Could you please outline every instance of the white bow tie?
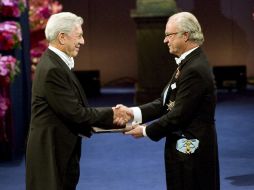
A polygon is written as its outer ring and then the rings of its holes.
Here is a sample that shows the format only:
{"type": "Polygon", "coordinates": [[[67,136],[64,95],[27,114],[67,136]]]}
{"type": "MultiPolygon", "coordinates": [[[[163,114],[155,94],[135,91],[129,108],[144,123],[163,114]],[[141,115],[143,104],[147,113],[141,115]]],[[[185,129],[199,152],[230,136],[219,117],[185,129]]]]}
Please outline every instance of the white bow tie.
{"type": "Polygon", "coordinates": [[[175,57],[175,60],[178,65],[180,64],[183,59],[183,58],[180,57],[180,58],[175,57]]]}

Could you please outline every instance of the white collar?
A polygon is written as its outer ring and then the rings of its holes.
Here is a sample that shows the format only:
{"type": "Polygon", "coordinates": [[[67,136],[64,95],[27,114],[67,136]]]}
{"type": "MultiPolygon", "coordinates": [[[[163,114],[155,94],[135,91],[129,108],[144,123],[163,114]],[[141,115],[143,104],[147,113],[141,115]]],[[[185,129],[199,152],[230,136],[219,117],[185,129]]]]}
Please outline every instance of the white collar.
{"type": "Polygon", "coordinates": [[[176,56],[175,60],[178,65],[180,64],[182,60],[186,58],[187,54],[188,55],[193,51],[199,47],[195,47],[195,48],[189,50],[184,53],[178,58],[176,56]]]}
{"type": "Polygon", "coordinates": [[[74,61],[73,57],[70,57],[66,54],[60,50],[54,47],[49,45],[49,46],[48,48],[58,55],[66,64],[69,68],[71,70],[73,67],[74,69],[74,61]]]}

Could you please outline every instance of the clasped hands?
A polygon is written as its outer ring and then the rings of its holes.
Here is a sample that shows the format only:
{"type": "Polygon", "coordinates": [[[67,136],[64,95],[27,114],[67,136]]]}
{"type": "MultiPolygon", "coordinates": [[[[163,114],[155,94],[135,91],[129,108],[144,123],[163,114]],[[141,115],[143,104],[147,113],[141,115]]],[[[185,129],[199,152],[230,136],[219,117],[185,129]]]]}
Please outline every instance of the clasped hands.
{"type": "Polygon", "coordinates": [[[125,126],[126,130],[125,130],[124,134],[131,135],[136,138],[144,137],[143,136],[143,127],[145,126],[137,124],[134,125],[127,123],[133,120],[134,116],[133,111],[132,109],[125,106],[121,104],[119,104],[112,108],[114,113],[113,119],[113,123],[118,126],[125,126]]]}

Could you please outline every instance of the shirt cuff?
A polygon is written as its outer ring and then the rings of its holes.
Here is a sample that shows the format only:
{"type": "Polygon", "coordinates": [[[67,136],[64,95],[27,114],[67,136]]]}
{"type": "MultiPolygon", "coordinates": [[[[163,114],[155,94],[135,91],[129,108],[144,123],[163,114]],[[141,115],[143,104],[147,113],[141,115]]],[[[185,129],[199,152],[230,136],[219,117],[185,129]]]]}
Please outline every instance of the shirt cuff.
{"type": "Polygon", "coordinates": [[[146,131],[146,126],[142,126],[143,132],[143,136],[146,137],[147,136],[146,131]]]}
{"type": "Polygon", "coordinates": [[[138,124],[142,123],[142,115],[141,111],[139,107],[133,107],[129,108],[132,109],[134,117],[132,123],[132,125],[138,124]]]}

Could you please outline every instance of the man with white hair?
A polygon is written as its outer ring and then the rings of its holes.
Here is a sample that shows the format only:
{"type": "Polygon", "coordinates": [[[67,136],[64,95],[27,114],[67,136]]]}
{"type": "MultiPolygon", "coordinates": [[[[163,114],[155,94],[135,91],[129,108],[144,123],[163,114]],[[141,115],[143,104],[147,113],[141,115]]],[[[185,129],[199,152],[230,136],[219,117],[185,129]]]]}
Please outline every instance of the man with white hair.
{"type": "Polygon", "coordinates": [[[165,159],[167,190],[220,190],[217,138],[215,126],[215,118],[216,92],[212,73],[206,57],[200,46],[202,45],[204,39],[200,24],[193,14],[186,12],[181,12],[171,16],[166,25],[164,43],[167,44],[170,53],[175,55],[178,67],[168,84],[162,93],[161,97],[149,103],[133,108],[128,108],[122,105],[118,105],[117,108],[123,111],[132,110],[133,114],[134,123],[143,123],[154,120],[148,125],[137,124],[134,129],[125,133],[138,138],[146,136],[154,141],[158,141],[163,138],[166,137],[165,150],[165,159]]]}
{"type": "Polygon", "coordinates": [[[73,57],[77,56],[81,45],[85,44],[82,28],[83,19],[72,13],[66,12],[51,15],[46,25],[45,34],[49,43],[49,47],[42,56],[36,70],[32,90],[32,101],[31,120],[28,138],[26,156],[26,190],[75,190],[79,179],[79,163],[81,152],[81,139],[80,134],[89,137],[91,136],[91,126],[93,125],[112,128],[113,119],[117,114],[115,110],[111,108],[94,108],[88,107],[86,96],[79,82],[71,70],[74,66],[74,62],[73,57]]]}

